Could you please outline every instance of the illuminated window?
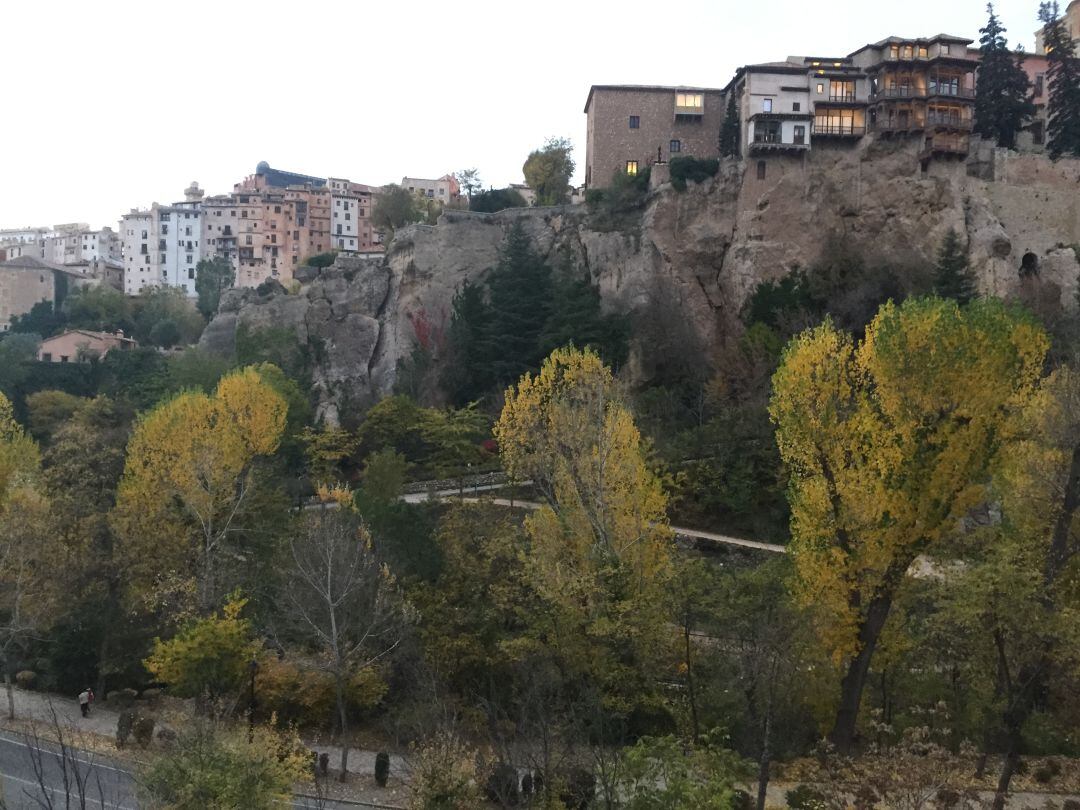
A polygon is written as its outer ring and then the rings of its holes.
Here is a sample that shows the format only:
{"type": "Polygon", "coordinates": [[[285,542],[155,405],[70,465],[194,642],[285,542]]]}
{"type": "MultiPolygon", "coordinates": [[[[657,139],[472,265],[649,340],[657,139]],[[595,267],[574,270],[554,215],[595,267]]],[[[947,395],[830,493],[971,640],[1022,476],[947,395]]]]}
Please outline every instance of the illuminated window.
{"type": "Polygon", "coordinates": [[[819,82],[820,83],[817,83],[816,91],[819,95],[824,93],[824,84],[819,82]]]}
{"type": "Polygon", "coordinates": [[[926,46],[919,46],[918,51],[918,56],[921,58],[928,58],[928,50],[926,46]]]}
{"type": "Polygon", "coordinates": [[[890,58],[895,59],[899,58],[899,45],[890,45],[890,58]]]}
{"type": "Polygon", "coordinates": [[[636,175],[638,172],[638,161],[626,161],[626,174],[632,176],[636,175]]]}
{"type": "Polygon", "coordinates": [[[682,108],[699,108],[703,107],[703,94],[683,93],[677,94],[676,106],[682,108]]]}

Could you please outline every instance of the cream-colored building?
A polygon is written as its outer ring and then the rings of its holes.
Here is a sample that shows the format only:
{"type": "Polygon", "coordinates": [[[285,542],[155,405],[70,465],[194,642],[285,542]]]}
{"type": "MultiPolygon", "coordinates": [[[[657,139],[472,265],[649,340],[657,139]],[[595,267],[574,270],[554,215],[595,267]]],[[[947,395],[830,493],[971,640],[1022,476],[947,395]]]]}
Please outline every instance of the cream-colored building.
{"type": "Polygon", "coordinates": [[[6,332],[10,327],[12,318],[26,314],[37,304],[44,301],[51,302],[55,300],[56,274],[59,268],[41,259],[30,256],[20,256],[0,263],[0,332],[6,332]]]}
{"type": "Polygon", "coordinates": [[[43,340],[40,346],[37,359],[41,362],[63,363],[86,362],[103,359],[111,351],[127,351],[139,345],[135,340],[125,337],[123,332],[109,333],[80,330],[70,330],[50,338],[43,340]]]}
{"type": "Polygon", "coordinates": [[[401,183],[402,187],[427,199],[436,200],[448,206],[456,204],[460,197],[460,187],[456,178],[451,173],[438,178],[432,179],[413,177],[403,177],[401,183]]]}

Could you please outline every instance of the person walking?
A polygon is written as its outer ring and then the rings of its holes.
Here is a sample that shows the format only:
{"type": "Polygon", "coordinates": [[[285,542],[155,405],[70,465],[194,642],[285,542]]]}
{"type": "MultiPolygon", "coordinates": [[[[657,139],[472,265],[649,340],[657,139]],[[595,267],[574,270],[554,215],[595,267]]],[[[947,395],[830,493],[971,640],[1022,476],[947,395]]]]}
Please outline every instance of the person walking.
{"type": "Polygon", "coordinates": [[[88,717],[91,699],[91,692],[88,686],[78,696],[78,700],[80,707],[82,717],[88,717]]]}

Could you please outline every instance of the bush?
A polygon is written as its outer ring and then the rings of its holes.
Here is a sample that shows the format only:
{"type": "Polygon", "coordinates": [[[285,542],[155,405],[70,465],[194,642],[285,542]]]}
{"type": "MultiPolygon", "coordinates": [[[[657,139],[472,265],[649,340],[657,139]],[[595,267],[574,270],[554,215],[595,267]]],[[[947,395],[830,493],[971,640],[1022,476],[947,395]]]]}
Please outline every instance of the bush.
{"type": "Polygon", "coordinates": [[[130,710],[125,710],[120,712],[117,725],[116,740],[117,748],[124,748],[131,736],[133,730],[136,717],[135,713],[130,710]]]}
{"type": "Polygon", "coordinates": [[[714,158],[675,157],[670,160],[670,176],[673,187],[680,192],[686,190],[686,181],[701,182],[716,175],[719,168],[719,160],[714,158]]]}
{"type": "Polygon", "coordinates": [[[336,252],[324,252],[326,253],[316,254],[309,257],[302,263],[306,266],[318,268],[323,268],[331,266],[334,262],[336,258],[336,252]]]}
{"type": "Polygon", "coordinates": [[[132,729],[132,733],[136,742],[141,748],[146,749],[153,743],[155,724],[155,718],[143,715],[137,715],[134,720],[132,729]]]}
{"type": "Polygon", "coordinates": [[[388,753],[384,752],[380,752],[376,754],[374,775],[376,783],[379,787],[386,787],[390,770],[390,758],[388,753]]]}
{"type": "Polygon", "coordinates": [[[475,212],[493,213],[510,208],[526,207],[528,204],[523,196],[517,191],[511,188],[489,190],[473,196],[470,201],[469,210],[475,212]]]}
{"type": "Polygon", "coordinates": [[[503,807],[516,805],[520,802],[520,797],[517,771],[513,766],[500,761],[492,770],[486,782],[485,792],[489,800],[503,807]]]}
{"type": "Polygon", "coordinates": [[[585,810],[590,807],[595,797],[596,787],[596,777],[592,772],[583,768],[575,768],[569,772],[565,778],[565,787],[560,796],[560,801],[570,810],[585,810]]]}
{"type": "Polygon", "coordinates": [[[601,230],[618,230],[627,228],[643,208],[648,195],[652,167],[646,167],[632,176],[621,170],[615,171],[608,189],[591,189],[586,192],[586,203],[592,216],[592,227],[601,230]]]}
{"type": "Polygon", "coordinates": [[[786,792],[785,799],[788,807],[794,810],[824,810],[828,806],[824,796],[819,792],[806,785],[801,785],[786,792]]]}
{"type": "Polygon", "coordinates": [[[32,690],[36,684],[38,677],[35,672],[28,670],[23,670],[16,673],[15,677],[15,681],[18,687],[27,690],[32,690]]]}
{"type": "Polygon", "coordinates": [[[111,691],[106,694],[106,701],[116,707],[123,709],[130,708],[134,703],[138,696],[138,691],[129,688],[125,689],[111,691]]]}
{"type": "Polygon", "coordinates": [[[473,810],[480,802],[480,796],[475,783],[476,772],[475,753],[469,749],[453,734],[442,732],[431,738],[414,750],[410,802],[410,810],[473,810]]]}
{"type": "Polygon", "coordinates": [[[1050,782],[1061,773],[1061,768],[1057,761],[1053,759],[1048,759],[1034,771],[1034,778],[1038,783],[1045,784],[1050,782]]]}

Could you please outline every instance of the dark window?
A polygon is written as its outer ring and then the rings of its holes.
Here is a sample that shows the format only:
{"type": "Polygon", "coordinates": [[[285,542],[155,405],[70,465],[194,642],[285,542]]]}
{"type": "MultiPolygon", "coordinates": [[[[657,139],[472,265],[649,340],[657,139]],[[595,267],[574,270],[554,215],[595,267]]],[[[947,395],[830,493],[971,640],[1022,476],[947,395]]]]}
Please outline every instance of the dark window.
{"type": "Polygon", "coordinates": [[[1035,78],[1034,87],[1034,97],[1042,97],[1044,90],[1044,74],[1037,74],[1035,78]]]}
{"type": "Polygon", "coordinates": [[[801,108],[801,103],[799,102],[793,102],[792,108],[793,112],[799,112],[801,108]]]}
{"type": "Polygon", "coordinates": [[[669,146],[669,151],[672,153],[677,153],[681,152],[681,142],[678,140],[671,140],[669,146]]]}
{"type": "Polygon", "coordinates": [[[1045,141],[1043,123],[1037,121],[1032,124],[1030,128],[1034,145],[1043,145],[1045,141]]]}
{"type": "Polygon", "coordinates": [[[757,179],[761,180],[766,178],[766,161],[760,159],[757,163],[757,179]]]}
{"type": "Polygon", "coordinates": [[[794,128],[794,144],[805,144],[805,125],[796,125],[794,128]]]}
{"type": "Polygon", "coordinates": [[[629,129],[638,129],[640,125],[640,121],[639,116],[633,115],[629,117],[629,129]]]}

